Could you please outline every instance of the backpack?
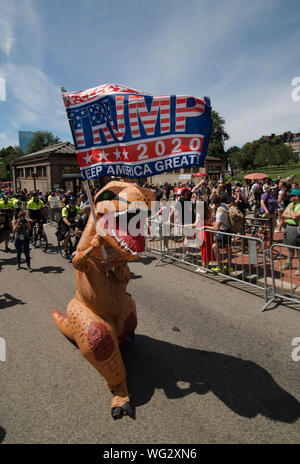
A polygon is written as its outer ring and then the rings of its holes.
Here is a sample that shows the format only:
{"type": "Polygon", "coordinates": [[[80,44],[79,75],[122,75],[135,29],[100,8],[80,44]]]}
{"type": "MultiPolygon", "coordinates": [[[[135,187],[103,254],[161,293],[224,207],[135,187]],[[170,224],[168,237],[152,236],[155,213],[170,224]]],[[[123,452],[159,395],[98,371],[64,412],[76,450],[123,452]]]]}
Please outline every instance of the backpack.
{"type": "Polygon", "coordinates": [[[229,218],[230,228],[231,233],[237,234],[241,233],[242,229],[243,221],[243,215],[241,211],[239,210],[237,206],[233,205],[231,206],[230,206],[228,210],[222,209],[222,212],[226,212],[229,214],[229,218]]]}

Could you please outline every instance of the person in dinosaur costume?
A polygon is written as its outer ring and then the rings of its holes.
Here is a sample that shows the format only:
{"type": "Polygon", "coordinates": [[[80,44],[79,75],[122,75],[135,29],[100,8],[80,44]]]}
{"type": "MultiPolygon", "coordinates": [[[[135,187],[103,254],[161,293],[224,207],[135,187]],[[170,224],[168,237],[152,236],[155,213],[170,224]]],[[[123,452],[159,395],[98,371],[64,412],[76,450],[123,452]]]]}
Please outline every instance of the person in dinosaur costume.
{"type": "Polygon", "coordinates": [[[130,402],[126,381],[126,371],[118,345],[134,332],[137,325],[136,309],[135,302],[127,292],[126,288],[131,276],[127,262],[137,259],[139,255],[145,248],[145,237],[141,233],[130,235],[127,226],[130,221],[141,216],[139,208],[141,204],[147,215],[154,197],[153,192],[149,189],[141,187],[136,184],[125,182],[112,181],[99,191],[94,198],[94,206],[97,219],[97,232],[92,214],[91,214],[78,245],[77,250],[72,262],[74,269],[76,285],[76,292],[74,297],[68,305],[66,315],[56,309],[52,308],[52,317],[55,323],[64,335],[76,343],[84,356],[104,377],[113,395],[111,402],[112,418],[118,419],[127,414],[133,417],[133,412],[130,402]]]}

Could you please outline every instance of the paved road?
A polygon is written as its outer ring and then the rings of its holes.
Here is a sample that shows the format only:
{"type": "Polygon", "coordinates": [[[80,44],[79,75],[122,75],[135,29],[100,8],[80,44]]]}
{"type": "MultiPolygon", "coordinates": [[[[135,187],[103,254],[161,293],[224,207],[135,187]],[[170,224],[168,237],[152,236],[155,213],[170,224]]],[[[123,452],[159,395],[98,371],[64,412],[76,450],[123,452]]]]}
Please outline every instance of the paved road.
{"type": "MultiPolygon", "coordinates": [[[[0,315],[0,336],[6,340],[6,362],[0,362],[0,442],[7,443],[130,443],[300,443],[300,363],[292,360],[292,339],[300,336],[300,310],[283,306],[261,313],[264,300],[260,297],[171,265],[163,264],[156,268],[152,256],[130,265],[133,275],[128,288],[136,300],[139,320],[135,344],[125,342],[122,351],[127,367],[129,389],[133,395],[136,408],[136,421],[126,417],[119,421],[112,421],[110,414],[110,393],[98,372],[83,358],[78,349],[59,332],[52,322],[50,310],[53,306],[63,311],[74,292],[73,266],[61,258],[53,249],[45,255],[39,250],[32,250],[34,272],[30,274],[24,269],[16,271],[14,254],[0,253],[1,278],[0,315]]],[[[54,239],[53,228],[47,226],[53,243],[54,239]]]]}

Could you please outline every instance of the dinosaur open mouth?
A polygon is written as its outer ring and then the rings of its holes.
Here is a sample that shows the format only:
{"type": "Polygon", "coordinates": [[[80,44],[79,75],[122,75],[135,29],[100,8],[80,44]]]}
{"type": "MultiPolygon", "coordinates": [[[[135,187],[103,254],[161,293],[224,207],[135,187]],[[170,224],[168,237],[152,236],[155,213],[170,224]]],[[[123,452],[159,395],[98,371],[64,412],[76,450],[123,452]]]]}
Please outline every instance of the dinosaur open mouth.
{"type": "Polygon", "coordinates": [[[125,250],[133,255],[137,255],[145,251],[145,238],[144,234],[147,212],[142,213],[138,210],[134,212],[131,212],[127,211],[119,213],[114,213],[114,218],[113,225],[108,225],[107,229],[108,229],[109,234],[113,236],[121,247],[125,250]]]}

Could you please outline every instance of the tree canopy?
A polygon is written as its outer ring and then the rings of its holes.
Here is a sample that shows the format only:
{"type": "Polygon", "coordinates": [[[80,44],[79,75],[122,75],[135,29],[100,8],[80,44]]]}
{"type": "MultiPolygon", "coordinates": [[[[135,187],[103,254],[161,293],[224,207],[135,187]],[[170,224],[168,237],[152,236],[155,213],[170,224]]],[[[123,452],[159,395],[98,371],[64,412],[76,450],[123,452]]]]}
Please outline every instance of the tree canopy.
{"type": "Polygon", "coordinates": [[[3,180],[7,180],[9,176],[7,175],[6,166],[6,165],[10,165],[11,162],[18,157],[23,155],[23,153],[18,146],[9,146],[0,150],[0,178],[3,182],[3,180]]]}
{"type": "Polygon", "coordinates": [[[61,142],[61,140],[50,132],[46,131],[37,131],[29,143],[27,147],[27,154],[33,153],[37,151],[41,150],[47,147],[61,142]]]}
{"type": "Polygon", "coordinates": [[[229,136],[225,130],[225,121],[216,111],[212,110],[211,112],[212,124],[212,128],[211,133],[210,140],[207,153],[208,156],[214,156],[226,159],[228,158],[225,152],[224,146],[226,141],[229,139],[229,136]]]}
{"type": "Polygon", "coordinates": [[[274,166],[279,166],[283,164],[296,163],[299,159],[298,153],[293,151],[292,147],[282,142],[281,138],[277,136],[271,138],[263,138],[244,144],[242,148],[235,147],[231,147],[226,153],[229,157],[231,165],[234,171],[239,170],[245,170],[260,169],[271,165],[274,166]]]}

